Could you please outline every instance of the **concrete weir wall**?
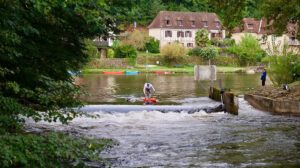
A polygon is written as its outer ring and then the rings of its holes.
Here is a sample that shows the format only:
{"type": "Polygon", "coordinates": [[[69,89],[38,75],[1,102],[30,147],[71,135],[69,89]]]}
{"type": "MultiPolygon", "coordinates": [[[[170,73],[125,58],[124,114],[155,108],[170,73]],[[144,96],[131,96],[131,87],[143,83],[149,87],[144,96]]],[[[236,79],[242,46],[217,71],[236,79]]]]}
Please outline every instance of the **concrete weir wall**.
{"type": "Polygon", "coordinates": [[[300,101],[289,101],[279,100],[275,100],[268,98],[256,95],[250,94],[245,94],[244,99],[251,105],[256,108],[260,110],[266,111],[274,113],[278,113],[295,114],[300,115],[300,101]]]}
{"type": "MultiPolygon", "coordinates": [[[[224,107],[225,111],[235,115],[238,115],[238,107],[239,109],[238,101],[237,97],[232,93],[227,91],[224,91],[223,95],[223,99],[224,107]]],[[[217,101],[221,101],[221,91],[219,89],[212,87],[210,87],[209,96],[212,99],[217,101]]]]}

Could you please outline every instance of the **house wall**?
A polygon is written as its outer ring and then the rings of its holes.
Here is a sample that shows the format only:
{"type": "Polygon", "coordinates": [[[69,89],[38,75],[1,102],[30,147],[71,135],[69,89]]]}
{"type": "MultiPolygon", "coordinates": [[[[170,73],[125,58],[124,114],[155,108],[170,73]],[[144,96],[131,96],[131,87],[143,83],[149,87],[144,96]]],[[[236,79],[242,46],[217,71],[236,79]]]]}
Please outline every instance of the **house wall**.
{"type": "MultiPolygon", "coordinates": [[[[176,42],[183,43],[181,44],[185,47],[189,47],[188,46],[188,44],[193,46],[189,46],[190,47],[195,47],[195,36],[198,29],[149,29],[149,36],[153,37],[158,40],[160,41],[160,47],[161,47],[167,44],[176,42]],[[172,33],[172,37],[165,37],[165,32],[167,31],[171,31],[172,33]],[[177,35],[178,31],[182,31],[184,33],[184,37],[178,37],[177,35]],[[186,31],[190,31],[191,33],[191,37],[186,37],[185,34],[186,31]]],[[[212,37],[212,33],[218,33],[220,34],[220,38],[225,38],[225,31],[213,30],[209,30],[209,39],[213,38],[212,37]]]]}

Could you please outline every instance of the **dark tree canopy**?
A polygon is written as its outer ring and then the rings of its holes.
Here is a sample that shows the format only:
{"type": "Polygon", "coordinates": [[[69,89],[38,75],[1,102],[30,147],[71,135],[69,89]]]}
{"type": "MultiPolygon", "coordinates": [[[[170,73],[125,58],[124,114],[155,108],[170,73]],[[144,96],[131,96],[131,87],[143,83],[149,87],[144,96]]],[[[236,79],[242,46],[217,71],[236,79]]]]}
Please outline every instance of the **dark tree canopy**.
{"type": "MultiPolygon", "coordinates": [[[[263,6],[263,13],[266,18],[270,21],[272,21],[272,27],[274,31],[278,34],[285,32],[287,27],[288,23],[298,24],[299,26],[300,20],[300,0],[291,0],[287,1],[283,0],[265,0],[265,2],[263,6]]],[[[294,35],[297,35],[297,38],[300,39],[300,33],[299,31],[294,35]]]]}
{"type": "Polygon", "coordinates": [[[73,70],[79,70],[88,60],[85,50],[84,39],[107,34],[113,27],[113,19],[106,13],[109,9],[104,0],[70,0],[66,1],[56,0],[2,0],[0,4],[1,19],[0,22],[0,105],[0,126],[11,123],[17,119],[20,113],[26,116],[32,116],[37,119],[43,118],[48,121],[59,119],[64,122],[73,117],[74,113],[65,112],[65,116],[58,110],[76,106],[80,104],[76,97],[78,93],[78,88],[72,84],[72,79],[68,71],[73,70]],[[42,115],[35,110],[44,111],[46,112],[42,115]],[[18,110],[13,110],[19,108],[18,110]]]}

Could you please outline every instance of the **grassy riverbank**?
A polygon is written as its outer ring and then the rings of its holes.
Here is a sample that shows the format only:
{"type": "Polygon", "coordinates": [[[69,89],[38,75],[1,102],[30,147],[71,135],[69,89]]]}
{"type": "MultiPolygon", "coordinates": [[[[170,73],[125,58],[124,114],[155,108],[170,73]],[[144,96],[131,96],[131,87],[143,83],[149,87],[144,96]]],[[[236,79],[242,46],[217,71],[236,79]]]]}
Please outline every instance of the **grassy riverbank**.
{"type": "MultiPolygon", "coordinates": [[[[91,68],[83,69],[82,72],[85,73],[100,73],[106,71],[138,71],[142,73],[160,71],[165,71],[179,73],[192,73],[194,72],[194,68],[193,66],[175,67],[158,66],[152,67],[146,67],[148,68],[142,67],[137,67],[139,66],[132,68],[126,68],[100,69],[89,69],[91,68]]],[[[217,72],[228,73],[245,72],[246,68],[244,67],[231,67],[217,66],[217,72]]]]}

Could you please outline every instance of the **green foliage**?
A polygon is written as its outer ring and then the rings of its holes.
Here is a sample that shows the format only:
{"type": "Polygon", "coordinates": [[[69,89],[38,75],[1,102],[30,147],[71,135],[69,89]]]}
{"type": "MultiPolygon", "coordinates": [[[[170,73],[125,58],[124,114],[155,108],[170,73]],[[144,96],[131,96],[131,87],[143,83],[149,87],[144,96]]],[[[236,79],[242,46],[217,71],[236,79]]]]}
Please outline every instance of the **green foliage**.
{"type": "MultiPolygon", "coordinates": [[[[264,15],[268,20],[272,20],[272,27],[275,32],[275,33],[281,35],[284,31],[285,33],[288,23],[294,23],[299,24],[300,20],[300,11],[299,0],[289,0],[288,2],[284,0],[265,0],[263,4],[262,10],[264,15]]],[[[300,31],[295,31],[297,32],[294,32],[298,39],[300,39],[300,31]]]]}
{"type": "Polygon", "coordinates": [[[171,43],[173,44],[168,44],[163,46],[160,51],[161,54],[164,58],[165,63],[168,65],[180,63],[181,60],[182,62],[183,56],[187,55],[186,54],[186,50],[181,44],[177,43],[171,43]]]}
{"type": "Polygon", "coordinates": [[[91,61],[91,59],[96,59],[100,57],[98,50],[95,44],[92,40],[88,39],[85,39],[84,42],[85,46],[85,50],[84,52],[88,57],[91,61]]]}
{"type": "Polygon", "coordinates": [[[227,66],[238,67],[239,65],[239,61],[238,59],[234,57],[222,56],[217,56],[216,58],[212,60],[212,64],[222,66],[227,66]]]}
{"type": "Polygon", "coordinates": [[[136,49],[131,45],[121,44],[119,45],[115,48],[114,49],[115,58],[136,58],[137,54],[137,53],[136,49]]]}
{"type": "Polygon", "coordinates": [[[226,38],[221,40],[219,39],[213,39],[211,40],[211,44],[218,47],[229,47],[234,45],[235,44],[235,40],[234,39],[226,38]]]}
{"type": "Polygon", "coordinates": [[[151,37],[145,45],[146,45],[146,49],[151,53],[159,53],[160,51],[160,44],[159,40],[154,39],[156,38],[151,37]]]}
{"type": "Polygon", "coordinates": [[[293,82],[299,78],[300,73],[299,68],[300,64],[300,60],[298,55],[286,54],[288,55],[274,56],[270,56],[265,58],[264,61],[269,63],[270,64],[269,73],[270,78],[274,84],[279,85],[292,83],[293,82]]]}
{"type": "Polygon", "coordinates": [[[78,71],[89,59],[89,53],[90,43],[85,39],[91,39],[95,36],[104,36],[113,29],[113,22],[107,14],[108,6],[101,0],[73,1],[61,1],[57,0],[51,1],[35,0],[13,1],[5,0],[1,2],[0,56],[0,67],[1,71],[0,82],[0,97],[4,99],[0,102],[4,105],[6,100],[12,102],[11,107],[9,103],[1,110],[0,114],[7,118],[6,114],[12,114],[10,120],[13,125],[9,126],[2,119],[0,124],[8,126],[7,130],[14,130],[10,129],[19,122],[21,115],[29,116],[48,121],[54,121],[59,120],[65,123],[70,120],[75,116],[71,109],[81,104],[78,100],[79,88],[73,84],[71,75],[67,71],[78,71]],[[31,111],[40,111],[40,113],[35,113],[31,111]]]}
{"type": "Polygon", "coordinates": [[[189,55],[193,56],[197,56],[201,57],[206,60],[213,59],[217,57],[218,53],[218,49],[216,47],[212,46],[208,46],[206,47],[202,47],[204,48],[198,47],[196,47],[189,51],[189,55]]]}
{"type": "Polygon", "coordinates": [[[104,148],[111,147],[115,143],[111,140],[105,139],[99,140],[95,139],[93,140],[81,138],[76,138],[57,133],[49,133],[46,135],[39,135],[29,134],[25,135],[5,134],[0,136],[0,163],[1,167],[5,168],[14,167],[22,167],[26,168],[33,167],[77,167],[84,167],[84,161],[93,161],[98,162],[99,165],[104,165],[105,163],[99,159],[99,154],[104,148]]]}
{"type": "Polygon", "coordinates": [[[107,57],[109,58],[113,58],[114,56],[114,50],[110,48],[107,50],[107,57]]]}
{"type": "Polygon", "coordinates": [[[260,62],[263,57],[265,56],[265,52],[261,49],[259,43],[252,35],[246,34],[242,39],[240,43],[231,47],[228,48],[227,51],[236,55],[239,59],[241,65],[245,65],[256,64],[256,62],[260,62]]]}
{"type": "Polygon", "coordinates": [[[200,47],[204,47],[208,45],[209,44],[209,40],[208,35],[209,35],[208,30],[204,29],[199,29],[196,33],[195,39],[196,45],[200,47]]]}
{"type": "Polygon", "coordinates": [[[149,37],[147,32],[145,31],[137,30],[132,31],[134,32],[130,32],[126,35],[128,36],[123,40],[122,41],[123,44],[130,45],[134,46],[138,51],[145,51],[145,46],[148,41],[149,41],[149,37]]]}
{"type": "Polygon", "coordinates": [[[229,37],[230,37],[233,30],[236,27],[240,24],[240,22],[244,17],[246,13],[247,5],[247,1],[249,0],[210,0],[210,4],[212,5],[214,9],[213,10],[217,13],[220,18],[222,22],[222,26],[224,26],[228,32],[227,32],[229,37]]]}

